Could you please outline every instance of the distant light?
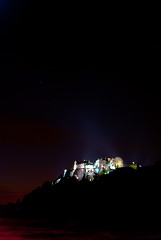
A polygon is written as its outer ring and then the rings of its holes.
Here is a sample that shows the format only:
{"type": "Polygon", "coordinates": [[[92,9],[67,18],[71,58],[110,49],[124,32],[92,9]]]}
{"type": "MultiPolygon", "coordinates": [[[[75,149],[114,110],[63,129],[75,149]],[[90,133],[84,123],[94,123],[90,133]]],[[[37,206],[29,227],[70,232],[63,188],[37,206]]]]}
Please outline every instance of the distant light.
{"type": "Polygon", "coordinates": [[[60,182],[61,180],[61,178],[60,178],[56,180],[55,183],[56,184],[60,182]]]}
{"type": "Polygon", "coordinates": [[[113,170],[115,170],[115,166],[111,165],[110,169],[111,168],[113,170]]]}
{"type": "Polygon", "coordinates": [[[88,165],[88,164],[84,167],[87,169],[93,169],[93,165],[88,165]]]}
{"type": "Polygon", "coordinates": [[[64,172],[63,177],[65,177],[67,170],[68,169],[64,169],[64,172]]]}

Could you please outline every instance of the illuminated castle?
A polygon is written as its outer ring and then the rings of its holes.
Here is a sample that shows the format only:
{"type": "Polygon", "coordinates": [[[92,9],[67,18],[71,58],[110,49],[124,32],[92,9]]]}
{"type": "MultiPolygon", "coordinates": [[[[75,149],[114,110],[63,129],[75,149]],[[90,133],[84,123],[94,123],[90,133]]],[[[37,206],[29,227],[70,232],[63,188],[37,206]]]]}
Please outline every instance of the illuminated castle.
{"type": "MultiPolygon", "coordinates": [[[[84,178],[89,180],[92,181],[94,180],[95,176],[104,174],[108,174],[111,171],[115,170],[116,168],[120,168],[124,166],[122,158],[118,157],[114,157],[116,158],[105,158],[97,159],[94,163],[85,160],[80,162],[76,161],[74,161],[74,163],[71,168],[67,169],[64,170],[63,178],[65,177],[69,178],[70,177],[74,177],[79,181],[80,181],[84,178]]],[[[58,178],[55,183],[58,183],[61,179],[62,178],[58,178]]]]}

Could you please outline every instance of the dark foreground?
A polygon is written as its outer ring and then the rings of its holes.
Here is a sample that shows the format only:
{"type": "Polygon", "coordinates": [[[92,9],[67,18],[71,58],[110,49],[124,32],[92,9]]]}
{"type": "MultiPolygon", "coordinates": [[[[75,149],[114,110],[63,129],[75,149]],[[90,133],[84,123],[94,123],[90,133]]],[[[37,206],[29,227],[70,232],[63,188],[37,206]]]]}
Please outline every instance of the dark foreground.
{"type": "Polygon", "coordinates": [[[120,231],[113,231],[97,230],[85,228],[75,223],[72,223],[62,228],[45,227],[39,226],[40,222],[26,220],[0,219],[0,240],[28,240],[35,239],[40,240],[44,239],[48,240],[55,239],[60,239],[62,240],[71,239],[69,240],[76,239],[74,240],[81,239],[93,240],[98,239],[117,239],[124,240],[129,239],[127,240],[134,239],[161,239],[161,234],[159,233],[148,232],[138,231],[132,231],[128,232],[120,231]]]}
{"type": "MultiPolygon", "coordinates": [[[[26,233],[38,238],[43,237],[50,239],[56,238],[65,239],[77,239],[85,237],[96,239],[101,235],[100,239],[132,239],[161,238],[159,234],[161,231],[160,221],[161,211],[161,196],[160,192],[161,174],[161,162],[158,162],[155,166],[143,168],[136,170],[129,168],[125,168],[119,169],[107,175],[103,175],[91,182],[85,181],[78,182],[75,178],[68,178],[64,179],[59,183],[55,185],[47,181],[43,186],[36,189],[25,197],[21,203],[11,204],[4,208],[1,206],[1,217],[13,218],[17,221],[23,219],[29,223],[28,227],[32,227],[26,233]],[[34,230],[33,226],[42,228],[34,230]],[[59,229],[59,233],[55,232],[59,229]]],[[[21,222],[14,226],[15,232],[20,229],[21,222]]],[[[23,233],[19,239],[23,237],[31,237],[23,233]]],[[[12,232],[13,223],[12,227],[5,231],[12,232]]]]}

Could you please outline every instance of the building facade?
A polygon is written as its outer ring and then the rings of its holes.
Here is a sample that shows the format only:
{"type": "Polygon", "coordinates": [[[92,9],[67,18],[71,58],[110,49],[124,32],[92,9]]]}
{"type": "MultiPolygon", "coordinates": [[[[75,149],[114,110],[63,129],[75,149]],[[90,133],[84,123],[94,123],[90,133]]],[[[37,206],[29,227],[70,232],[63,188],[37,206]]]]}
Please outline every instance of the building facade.
{"type": "MultiPolygon", "coordinates": [[[[103,158],[97,159],[94,163],[85,160],[80,162],[74,161],[74,163],[72,169],[70,169],[70,177],[74,177],[79,181],[80,181],[84,178],[89,180],[93,182],[94,178],[96,175],[107,174],[111,171],[117,168],[124,167],[122,158],[118,157],[114,157],[116,158],[103,158]]],[[[65,173],[64,176],[65,178],[65,173]]]]}

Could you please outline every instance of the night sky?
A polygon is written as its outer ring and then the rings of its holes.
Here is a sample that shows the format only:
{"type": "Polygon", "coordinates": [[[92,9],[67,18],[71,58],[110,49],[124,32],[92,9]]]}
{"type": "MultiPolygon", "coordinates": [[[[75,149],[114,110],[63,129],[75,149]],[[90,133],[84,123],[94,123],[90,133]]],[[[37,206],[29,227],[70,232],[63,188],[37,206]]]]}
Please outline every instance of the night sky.
{"type": "Polygon", "coordinates": [[[15,202],[18,198],[22,199],[23,195],[28,193],[48,180],[52,181],[62,173],[64,168],[71,166],[75,160],[89,160],[94,161],[100,157],[112,157],[119,156],[123,158],[125,165],[130,164],[133,160],[144,165],[152,165],[161,159],[161,121],[160,106],[161,102],[160,71],[160,18],[159,7],[147,6],[139,11],[134,11],[133,6],[125,6],[129,8],[126,12],[124,6],[107,6],[92,4],[83,4],[78,1],[55,3],[51,1],[36,1],[0,0],[0,164],[0,204],[11,201],[15,202]]]}

